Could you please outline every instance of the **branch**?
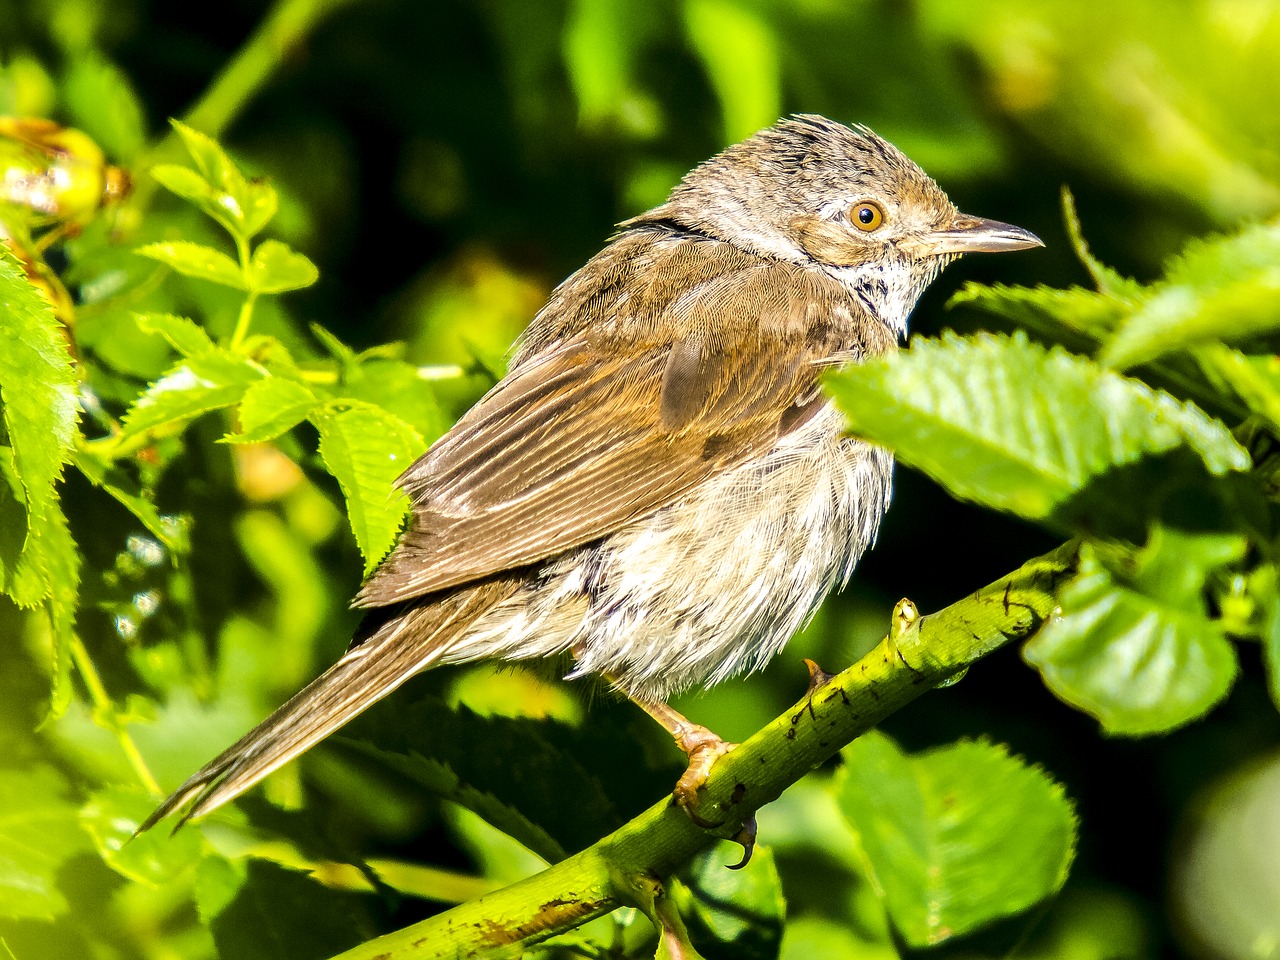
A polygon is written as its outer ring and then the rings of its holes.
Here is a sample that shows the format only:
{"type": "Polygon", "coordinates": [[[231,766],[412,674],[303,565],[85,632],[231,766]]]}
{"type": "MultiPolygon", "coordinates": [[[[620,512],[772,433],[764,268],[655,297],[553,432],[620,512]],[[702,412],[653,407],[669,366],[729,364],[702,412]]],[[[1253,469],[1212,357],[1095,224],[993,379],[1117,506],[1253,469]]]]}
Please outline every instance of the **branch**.
{"type": "MultiPolygon", "coordinates": [[[[891,634],[853,666],[826,682],[714,764],[697,811],[705,819],[735,826],[884,718],[1001,646],[1028,638],[1054,611],[1056,585],[1074,570],[1076,544],[1068,543],[938,613],[920,618],[906,599],[896,606],[891,634]]],[[[468,957],[520,955],[524,948],[643,898],[646,885],[680,867],[716,837],[698,827],[668,797],[591,847],[523,881],[347,951],[334,960],[455,960],[468,957]]]]}

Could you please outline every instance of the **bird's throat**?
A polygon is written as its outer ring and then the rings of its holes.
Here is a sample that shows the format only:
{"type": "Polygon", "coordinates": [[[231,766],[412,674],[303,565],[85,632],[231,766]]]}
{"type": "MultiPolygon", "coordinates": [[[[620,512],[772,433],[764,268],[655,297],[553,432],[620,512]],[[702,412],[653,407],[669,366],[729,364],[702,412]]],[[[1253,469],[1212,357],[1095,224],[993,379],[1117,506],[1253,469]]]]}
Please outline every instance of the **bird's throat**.
{"type": "Polygon", "coordinates": [[[886,258],[848,266],[824,266],[825,271],[848,289],[868,311],[900,336],[905,336],[909,317],[923,291],[937,275],[946,262],[940,258],[929,261],[909,261],[898,258],[886,258]]]}

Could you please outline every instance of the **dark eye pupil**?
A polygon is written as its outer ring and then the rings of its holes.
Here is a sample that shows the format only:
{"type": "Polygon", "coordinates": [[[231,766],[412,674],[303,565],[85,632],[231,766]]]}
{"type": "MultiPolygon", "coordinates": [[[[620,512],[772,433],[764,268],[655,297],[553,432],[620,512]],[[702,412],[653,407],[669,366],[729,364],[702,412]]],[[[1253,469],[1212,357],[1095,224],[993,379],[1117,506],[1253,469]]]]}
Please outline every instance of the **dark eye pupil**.
{"type": "Polygon", "coordinates": [[[863,206],[857,211],[857,215],[859,222],[865,225],[872,223],[875,218],[875,211],[871,208],[867,206],[863,206]]]}

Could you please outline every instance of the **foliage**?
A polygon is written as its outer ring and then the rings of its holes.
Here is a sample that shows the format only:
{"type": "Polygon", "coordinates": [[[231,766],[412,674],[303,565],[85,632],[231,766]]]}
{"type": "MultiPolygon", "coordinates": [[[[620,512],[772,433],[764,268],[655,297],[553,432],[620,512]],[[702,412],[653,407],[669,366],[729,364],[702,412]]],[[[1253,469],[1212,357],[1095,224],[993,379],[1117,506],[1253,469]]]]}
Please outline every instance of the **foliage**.
{"type": "Polygon", "coordinates": [[[702,157],[795,109],[869,123],[922,163],[967,210],[1019,222],[1046,237],[1047,252],[961,263],[923,301],[909,350],[827,376],[853,431],[893,449],[904,467],[880,547],[765,677],[721,685],[683,708],[723,734],[744,739],[802,694],[801,656],[843,665],[874,645],[903,591],[932,611],[1070,537],[1079,560],[1055,591],[1059,609],[1014,658],[989,656],[960,683],[892,716],[759,812],[763,847],[740,873],[717,846],[633,897],[638,904],[559,935],[534,952],[541,956],[894,957],[908,950],[960,956],[1159,956],[1220,954],[1276,936],[1273,911],[1224,922],[1196,904],[1231,902],[1234,889],[1270,890],[1261,835],[1231,844],[1203,824],[1242,788],[1273,784],[1280,681],[1280,568],[1275,527],[1280,406],[1276,71],[1280,16],[1263,5],[1203,4],[1172,19],[1162,4],[1006,0],[978,9],[947,3],[572,0],[536,13],[521,3],[367,4],[298,0],[191,21],[132,2],[49,0],[1,26],[0,114],[58,119],[0,124],[6,191],[0,198],[0,593],[0,954],[19,958],[326,957],[509,884],[594,845],[663,798],[680,770],[671,746],[634,710],[534,674],[481,667],[433,671],[234,805],[175,834],[131,835],[162,795],[333,660],[356,626],[346,598],[393,542],[405,514],[391,481],[501,373],[507,346],[556,282],[702,157]],[[949,294],[962,332],[938,331],[949,294]],[[1212,852],[1212,874],[1175,838],[1212,852]]]}

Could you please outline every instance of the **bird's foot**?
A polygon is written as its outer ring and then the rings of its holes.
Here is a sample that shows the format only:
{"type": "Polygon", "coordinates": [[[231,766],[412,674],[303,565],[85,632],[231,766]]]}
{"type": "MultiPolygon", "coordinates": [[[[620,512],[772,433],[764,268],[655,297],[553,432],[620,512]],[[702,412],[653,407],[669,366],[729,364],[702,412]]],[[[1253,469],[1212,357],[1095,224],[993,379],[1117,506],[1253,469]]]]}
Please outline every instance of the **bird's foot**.
{"type": "Polygon", "coordinates": [[[677,745],[688,757],[688,765],[684,773],[677,782],[673,791],[674,798],[694,823],[707,829],[722,825],[706,821],[697,814],[698,793],[703,787],[716,761],[731,750],[735,744],[727,742],[705,727],[690,722],[681,717],[681,721],[671,732],[677,745]]]}
{"type": "MultiPolygon", "coordinates": [[[[700,794],[716,762],[736,745],[723,739],[706,727],[692,722],[665,703],[647,703],[636,700],[638,704],[669,732],[677,745],[688,758],[688,766],[674,787],[672,795],[674,801],[695,825],[707,830],[717,830],[726,826],[724,818],[710,819],[702,815],[700,794]]],[[[743,846],[743,856],[737,864],[731,865],[732,870],[747,866],[756,842],[756,819],[752,815],[728,838],[743,846]]]]}

